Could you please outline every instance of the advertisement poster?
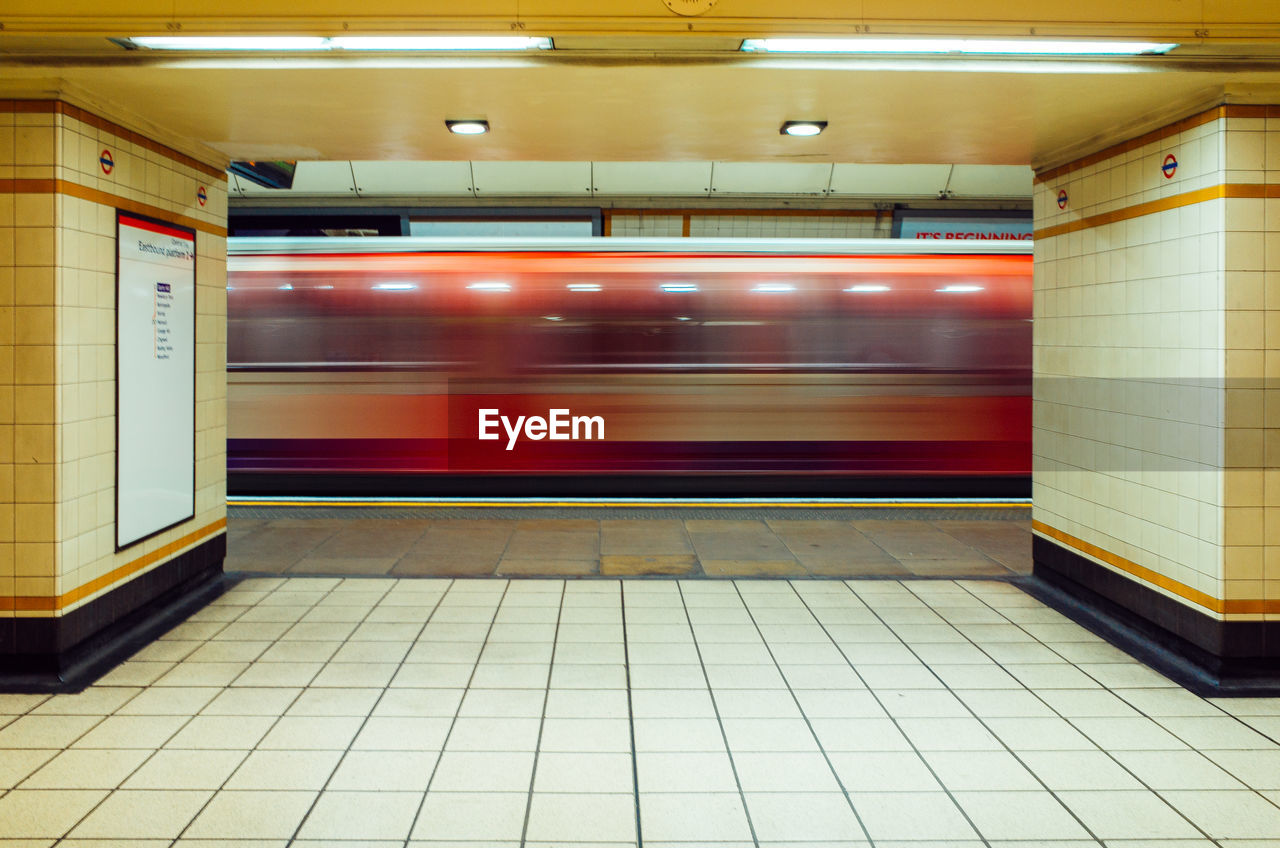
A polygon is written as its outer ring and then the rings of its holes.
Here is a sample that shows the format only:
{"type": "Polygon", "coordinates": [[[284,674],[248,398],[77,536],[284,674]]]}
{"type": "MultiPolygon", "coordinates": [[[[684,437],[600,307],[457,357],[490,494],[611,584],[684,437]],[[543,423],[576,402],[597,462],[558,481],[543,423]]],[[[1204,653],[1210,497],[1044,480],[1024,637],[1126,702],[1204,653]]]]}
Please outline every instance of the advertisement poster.
{"type": "Polygon", "coordinates": [[[195,298],[195,231],[124,212],[117,212],[117,498],[116,547],[121,549],[194,516],[195,298]]]}

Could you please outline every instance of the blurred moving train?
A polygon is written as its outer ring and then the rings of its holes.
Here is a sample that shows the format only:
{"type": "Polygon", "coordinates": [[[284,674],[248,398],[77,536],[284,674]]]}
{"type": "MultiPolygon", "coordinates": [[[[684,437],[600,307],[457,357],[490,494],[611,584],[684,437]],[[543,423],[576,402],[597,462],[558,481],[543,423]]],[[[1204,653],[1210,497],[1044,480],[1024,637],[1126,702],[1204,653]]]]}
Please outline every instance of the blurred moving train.
{"type": "Polygon", "coordinates": [[[1031,263],[1028,244],[847,240],[572,240],[255,238],[230,241],[228,293],[228,458],[231,492],[269,494],[569,494],[1022,495],[1030,491],[1031,263]],[[561,409],[603,420],[603,438],[591,440],[479,439],[478,417],[487,408],[513,420],[561,409]]]}

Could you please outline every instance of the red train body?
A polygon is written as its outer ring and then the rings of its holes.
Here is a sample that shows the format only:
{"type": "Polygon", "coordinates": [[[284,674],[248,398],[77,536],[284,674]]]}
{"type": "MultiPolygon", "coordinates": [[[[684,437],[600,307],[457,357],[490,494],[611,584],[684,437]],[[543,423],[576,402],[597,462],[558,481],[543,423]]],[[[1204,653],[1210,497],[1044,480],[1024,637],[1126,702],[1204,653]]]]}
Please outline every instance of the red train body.
{"type": "Polygon", "coordinates": [[[426,251],[411,238],[336,244],[310,239],[236,246],[228,263],[229,460],[233,488],[244,491],[562,492],[594,479],[613,492],[674,489],[717,494],[734,480],[742,491],[805,491],[811,493],[865,492],[897,479],[933,485],[945,479],[1025,481],[1030,472],[1031,260],[1027,253],[921,253],[917,243],[833,242],[840,252],[750,252],[726,244],[661,250],[583,242],[552,249],[426,251]],[[602,438],[552,438],[558,431],[525,433],[513,443],[498,422],[499,438],[480,438],[482,409],[513,422],[561,415],[601,419],[602,438]]]}

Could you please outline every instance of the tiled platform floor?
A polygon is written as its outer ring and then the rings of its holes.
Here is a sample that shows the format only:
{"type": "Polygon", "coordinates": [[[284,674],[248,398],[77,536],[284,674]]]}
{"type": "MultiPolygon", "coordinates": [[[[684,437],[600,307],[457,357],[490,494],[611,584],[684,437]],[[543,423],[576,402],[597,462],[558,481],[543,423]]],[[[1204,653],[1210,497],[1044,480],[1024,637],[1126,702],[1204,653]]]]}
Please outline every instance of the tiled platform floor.
{"type": "Polygon", "coordinates": [[[701,848],[877,846],[881,848],[1276,846],[1280,836],[1280,699],[1211,702],[1195,697],[1001,581],[435,580],[263,578],[246,581],[77,696],[0,696],[0,833],[10,846],[286,846],[406,846],[445,848],[636,846],[701,848]]]}
{"type": "Polygon", "coordinates": [[[1004,576],[1031,572],[1031,533],[1025,510],[1017,510],[1018,519],[988,520],[865,519],[861,520],[715,519],[519,519],[321,518],[230,519],[227,570],[304,574],[360,574],[406,576],[627,576],[650,575],[707,576],[1004,576]]]}

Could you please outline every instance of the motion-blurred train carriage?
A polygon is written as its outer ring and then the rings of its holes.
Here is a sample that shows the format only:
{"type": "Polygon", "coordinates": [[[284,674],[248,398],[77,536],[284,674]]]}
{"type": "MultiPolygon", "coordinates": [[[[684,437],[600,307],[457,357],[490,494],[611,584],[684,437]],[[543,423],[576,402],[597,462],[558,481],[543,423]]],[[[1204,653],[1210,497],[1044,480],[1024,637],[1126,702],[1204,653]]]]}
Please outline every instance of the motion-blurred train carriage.
{"type": "Polygon", "coordinates": [[[320,239],[233,239],[228,290],[228,460],[233,492],[396,494],[1026,494],[1030,475],[1031,260],[1026,243],[928,243],[905,241],[540,240],[320,239]],[[492,408],[513,419],[559,409],[604,419],[604,439],[580,440],[478,440],[478,414],[492,408]]]}

